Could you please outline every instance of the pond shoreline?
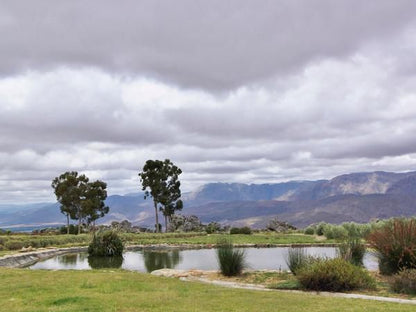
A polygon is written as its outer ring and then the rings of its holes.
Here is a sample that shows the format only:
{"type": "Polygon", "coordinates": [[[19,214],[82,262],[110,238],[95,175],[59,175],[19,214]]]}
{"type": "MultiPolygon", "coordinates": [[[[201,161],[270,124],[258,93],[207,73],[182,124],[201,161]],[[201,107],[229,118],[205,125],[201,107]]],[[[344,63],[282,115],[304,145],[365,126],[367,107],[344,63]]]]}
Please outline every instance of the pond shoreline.
{"type": "MultiPolygon", "coordinates": [[[[81,252],[87,252],[88,247],[77,247],[59,248],[36,250],[23,250],[18,253],[7,255],[0,257],[0,267],[15,268],[23,268],[34,264],[39,261],[48,259],[60,255],[81,252]]],[[[130,245],[125,247],[125,251],[146,250],[181,250],[204,249],[210,249],[219,247],[215,244],[158,244],[146,245],[142,244],[140,245],[130,245]]],[[[264,248],[287,247],[336,247],[338,244],[332,244],[316,243],[314,244],[235,244],[234,246],[238,248],[264,248]]]]}

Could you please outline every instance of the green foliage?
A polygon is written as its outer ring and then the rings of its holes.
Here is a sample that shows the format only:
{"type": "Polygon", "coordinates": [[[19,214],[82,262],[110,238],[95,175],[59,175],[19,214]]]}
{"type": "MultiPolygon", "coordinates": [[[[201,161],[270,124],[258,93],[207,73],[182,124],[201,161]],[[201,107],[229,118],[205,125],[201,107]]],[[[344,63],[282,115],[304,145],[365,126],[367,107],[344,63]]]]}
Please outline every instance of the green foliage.
{"type": "Polygon", "coordinates": [[[363,266],[363,259],[366,251],[366,247],[365,246],[361,241],[361,240],[357,238],[352,238],[354,239],[350,239],[343,242],[339,245],[337,250],[338,256],[347,261],[355,265],[359,266],[363,266]]]}
{"type": "Polygon", "coordinates": [[[252,234],[252,231],[250,227],[244,226],[246,227],[237,228],[239,227],[232,227],[230,230],[230,234],[243,234],[248,235],[252,234]]]}
{"type": "Polygon", "coordinates": [[[288,250],[288,254],[286,259],[286,263],[293,274],[296,275],[299,270],[312,263],[314,258],[308,256],[304,248],[300,247],[295,247],[297,248],[289,248],[288,250]]]}
{"type": "Polygon", "coordinates": [[[348,238],[363,238],[367,236],[370,233],[372,225],[368,223],[366,224],[360,224],[353,222],[346,222],[341,225],[347,232],[348,238]]]}
{"type": "Polygon", "coordinates": [[[78,225],[69,224],[69,231],[67,226],[62,226],[59,230],[60,234],[70,234],[74,235],[78,234],[79,228],[78,230],[78,225]]]}
{"type": "Polygon", "coordinates": [[[26,246],[25,245],[23,242],[17,241],[7,241],[4,245],[6,249],[11,250],[17,250],[21,249],[26,246]]]}
{"type": "MultiPolygon", "coordinates": [[[[153,199],[155,211],[155,224],[159,224],[157,204],[161,205],[160,209],[165,217],[166,232],[167,230],[167,219],[171,217],[175,212],[183,208],[183,202],[179,199],[181,196],[179,176],[182,172],[181,169],[174,165],[168,158],[163,161],[159,160],[147,160],[142,171],[139,175],[142,185],[142,190],[145,191],[145,198],[152,197],[153,199]]],[[[159,228],[156,226],[156,232],[159,232],[159,228]]]]}
{"type": "Polygon", "coordinates": [[[320,236],[325,235],[329,239],[336,239],[359,238],[363,238],[367,236],[373,228],[380,227],[385,221],[378,221],[365,224],[361,224],[353,222],[346,222],[339,225],[332,224],[328,224],[324,222],[318,224],[310,225],[304,229],[304,233],[310,235],[316,234],[320,236]]]}
{"type": "Polygon", "coordinates": [[[391,282],[391,287],[394,292],[401,293],[416,295],[416,269],[406,269],[401,271],[397,274],[393,276],[393,278],[391,282]]]}
{"type": "Polygon", "coordinates": [[[326,223],[325,222],[321,222],[316,226],[315,233],[315,234],[319,236],[323,236],[324,234],[324,228],[326,225],[326,223]]]}
{"type": "Polygon", "coordinates": [[[69,219],[78,220],[78,233],[80,233],[82,221],[84,221],[89,224],[99,218],[104,216],[109,211],[109,207],[105,206],[104,202],[107,197],[106,187],[107,187],[106,183],[98,180],[94,182],[89,182],[89,179],[84,175],[78,175],[78,172],[66,172],[53,180],[51,185],[58,201],[61,205],[60,207],[61,211],[67,218],[67,230],[69,235],[69,219]]]}
{"type": "Polygon", "coordinates": [[[220,268],[221,273],[226,276],[236,276],[241,274],[246,265],[245,260],[245,254],[244,250],[240,249],[234,249],[233,244],[229,241],[221,241],[217,250],[217,255],[218,261],[220,268]]]}
{"type": "Polygon", "coordinates": [[[348,231],[343,227],[338,225],[326,224],[324,225],[322,232],[323,230],[323,235],[328,239],[333,239],[342,240],[347,238],[348,236],[348,231]]]}
{"type": "Polygon", "coordinates": [[[322,259],[300,269],[296,276],[302,287],[309,290],[324,291],[331,291],[335,292],[348,291],[358,289],[375,289],[375,280],[371,277],[367,271],[344,260],[339,258],[333,259],[322,259]]]}
{"type": "Polygon", "coordinates": [[[394,274],[405,269],[416,269],[416,221],[413,219],[395,219],[370,233],[367,239],[372,248],[374,248],[377,252],[379,263],[379,269],[382,274],[394,274]]]}
{"type": "Polygon", "coordinates": [[[98,233],[94,235],[93,239],[88,248],[88,252],[90,256],[122,256],[123,249],[124,247],[122,242],[116,232],[112,231],[103,231],[98,233]]]}
{"type": "Polygon", "coordinates": [[[315,233],[315,227],[313,226],[309,226],[304,230],[304,234],[309,235],[314,235],[315,233]]]}
{"type": "Polygon", "coordinates": [[[207,234],[211,234],[220,232],[221,230],[221,225],[217,222],[210,222],[205,226],[205,230],[207,234]]]}

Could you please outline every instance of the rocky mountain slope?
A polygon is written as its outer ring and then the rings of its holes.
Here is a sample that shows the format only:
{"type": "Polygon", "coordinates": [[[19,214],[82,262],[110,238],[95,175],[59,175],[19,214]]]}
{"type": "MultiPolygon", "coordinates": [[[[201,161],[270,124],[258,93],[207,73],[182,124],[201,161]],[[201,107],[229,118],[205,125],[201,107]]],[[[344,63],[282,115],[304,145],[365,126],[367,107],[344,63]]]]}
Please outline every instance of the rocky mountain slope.
{"type": "MultiPolygon", "coordinates": [[[[337,223],[349,221],[366,222],[376,218],[387,218],[397,216],[409,216],[416,215],[416,172],[399,173],[381,172],[372,172],[368,173],[355,173],[338,176],[330,180],[306,181],[292,181],[284,183],[268,184],[209,183],[194,191],[183,195],[185,206],[182,213],[196,215],[204,222],[217,221],[225,224],[238,225],[247,225],[260,228],[265,226],[270,219],[276,216],[297,226],[304,226],[322,221],[337,223]]],[[[144,200],[143,194],[131,194],[123,196],[117,195],[107,197],[107,204],[110,208],[110,213],[99,221],[103,223],[108,223],[114,220],[129,220],[135,224],[152,227],[154,222],[153,210],[151,200],[144,200]]],[[[7,207],[3,205],[0,210],[0,227],[19,224],[43,224],[64,223],[65,218],[59,211],[59,204],[39,204],[20,206],[7,207]]]]}

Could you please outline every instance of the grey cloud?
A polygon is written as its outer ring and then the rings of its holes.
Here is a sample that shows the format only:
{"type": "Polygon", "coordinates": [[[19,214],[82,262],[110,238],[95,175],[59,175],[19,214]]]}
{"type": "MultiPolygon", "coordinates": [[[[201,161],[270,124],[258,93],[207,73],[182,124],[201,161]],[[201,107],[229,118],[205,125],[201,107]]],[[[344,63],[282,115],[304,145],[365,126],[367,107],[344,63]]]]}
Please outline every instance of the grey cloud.
{"type": "Polygon", "coordinates": [[[77,66],[96,66],[106,70],[152,76],[181,86],[225,90],[298,69],[313,60],[347,55],[369,40],[377,40],[395,34],[416,17],[416,2],[411,0],[334,1],[330,0],[306,1],[281,0],[277,1],[219,0],[211,1],[191,0],[169,1],[153,0],[91,1],[87,2],[78,0],[65,2],[52,0],[28,1],[5,0],[0,7],[0,35],[2,39],[0,56],[0,72],[4,75],[29,69],[50,69],[60,65],[77,66]]]}

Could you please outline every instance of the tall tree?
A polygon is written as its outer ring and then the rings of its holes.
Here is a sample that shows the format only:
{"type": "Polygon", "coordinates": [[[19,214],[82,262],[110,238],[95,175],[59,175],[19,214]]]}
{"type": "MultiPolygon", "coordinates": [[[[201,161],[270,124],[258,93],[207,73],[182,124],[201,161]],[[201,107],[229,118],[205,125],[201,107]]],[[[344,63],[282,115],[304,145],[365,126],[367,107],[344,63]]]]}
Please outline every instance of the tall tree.
{"type": "Polygon", "coordinates": [[[82,209],[84,212],[87,224],[93,223],[95,226],[95,220],[103,216],[109,212],[109,207],[105,205],[105,200],[107,197],[107,193],[106,189],[107,185],[103,182],[98,180],[94,182],[87,183],[87,187],[85,195],[85,199],[82,203],[82,209]]]}
{"type": "Polygon", "coordinates": [[[78,172],[73,171],[71,172],[66,172],[55,178],[52,182],[52,187],[59,203],[61,204],[60,208],[62,213],[66,215],[67,219],[67,234],[69,234],[69,219],[77,219],[77,217],[81,208],[81,195],[83,187],[88,181],[88,178],[84,175],[78,175],[78,172]]]}
{"type": "Polygon", "coordinates": [[[89,179],[84,175],[78,175],[78,172],[74,171],[70,172],[66,172],[55,178],[52,182],[52,188],[53,188],[58,201],[61,205],[61,212],[67,216],[67,232],[69,235],[69,218],[78,220],[78,233],[81,233],[81,226],[84,219],[89,223],[94,221],[98,218],[104,216],[110,209],[103,203],[107,196],[105,183],[98,180],[94,182],[89,182],[89,179]]]}
{"type": "Polygon", "coordinates": [[[142,172],[138,173],[142,184],[142,190],[145,191],[145,199],[152,196],[155,212],[155,222],[156,232],[159,232],[158,204],[160,204],[160,210],[164,213],[166,229],[167,231],[167,220],[174,214],[175,210],[180,210],[183,206],[183,202],[179,199],[181,195],[179,176],[182,172],[181,169],[174,165],[168,158],[163,161],[159,160],[147,160],[143,168],[142,172]]]}

